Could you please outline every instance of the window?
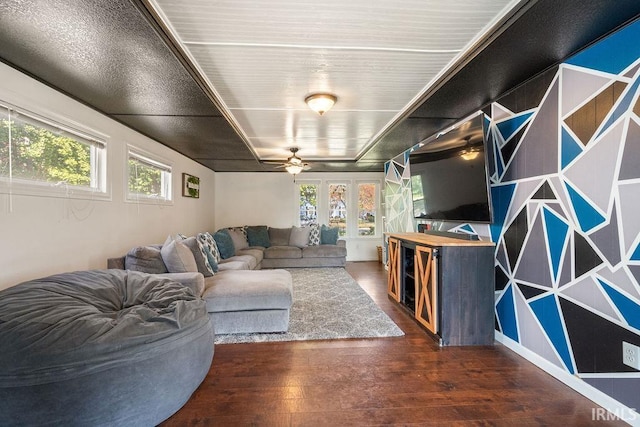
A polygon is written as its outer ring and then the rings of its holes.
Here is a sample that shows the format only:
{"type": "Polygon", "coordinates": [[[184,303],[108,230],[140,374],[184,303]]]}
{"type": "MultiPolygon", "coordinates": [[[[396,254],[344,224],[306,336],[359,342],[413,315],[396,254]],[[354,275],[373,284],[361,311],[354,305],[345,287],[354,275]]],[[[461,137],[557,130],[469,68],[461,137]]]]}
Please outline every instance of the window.
{"type": "Polygon", "coordinates": [[[330,227],[339,227],[339,236],[346,236],[347,232],[347,184],[329,184],[329,220],[328,222],[330,227]]]}
{"type": "Polygon", "coordinates": [[[377,185],[373,183],[362,183],[358,185],[358,236],[375,236],[376,228],[377,185]]]}
{"type": "Polygon", "coordinates": [[[129,147],[128,152],[128,174],[127,181],[128,185],[127,194],[127,199],[137,201],[162,202],[171,202],[172,198],[172,190],[171,185],[172,177],[171,166],[161,161],[154,159],[148,154],[136,149],[129,147]]]}
{"type": "Polygon", "coordinates": [[[299,184],[299,218],[300,226],[304,226],[313,223],[317,222],[317,210],[318,206],[317,202],[318,190],[318,185],[314,184],[299,184]]]}
{"type": "Polygon", "coordinates": [[[0,103],[0,178],[3,184],[2,188],[10,188],[20,193],[32,193],[46,195],[55,195],[74,196],[101,193],[106,196],[106,146],[103,140],[27,111],[0,103]]]}

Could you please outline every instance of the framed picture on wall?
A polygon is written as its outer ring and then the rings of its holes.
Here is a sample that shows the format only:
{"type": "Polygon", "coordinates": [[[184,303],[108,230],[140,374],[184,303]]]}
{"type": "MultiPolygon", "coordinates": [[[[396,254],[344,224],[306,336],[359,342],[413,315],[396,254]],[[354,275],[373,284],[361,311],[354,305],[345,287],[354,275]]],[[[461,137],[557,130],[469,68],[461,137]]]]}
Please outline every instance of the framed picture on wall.
{"type": "Polygon", "coordinates": [[[182,195],[185,197],[199,198],[200,179],[197,177],[183,172],[182,177],[182,195]]]}

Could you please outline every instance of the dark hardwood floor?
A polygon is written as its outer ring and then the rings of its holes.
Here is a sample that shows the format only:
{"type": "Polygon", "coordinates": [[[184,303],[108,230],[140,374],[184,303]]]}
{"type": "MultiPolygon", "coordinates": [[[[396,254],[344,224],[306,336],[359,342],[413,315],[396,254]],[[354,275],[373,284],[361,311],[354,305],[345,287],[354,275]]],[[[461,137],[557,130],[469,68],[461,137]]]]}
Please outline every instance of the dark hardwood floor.
{"type": "Polygon", "coordinates": [[[620,421],[592,421],[592,415],[599,407],[500,344],[490,347],[456,347],[440,348],[406,313],[387,298],[385,272],[381,264],[374,262],[348,263],[346,269],[407,335],[395,338],[217,345],[210,373],[185,406],[162,426],[233,426],[244,425],[267,426],[421,425],[446,426],[540,426],[627,425],[620,421]]]}

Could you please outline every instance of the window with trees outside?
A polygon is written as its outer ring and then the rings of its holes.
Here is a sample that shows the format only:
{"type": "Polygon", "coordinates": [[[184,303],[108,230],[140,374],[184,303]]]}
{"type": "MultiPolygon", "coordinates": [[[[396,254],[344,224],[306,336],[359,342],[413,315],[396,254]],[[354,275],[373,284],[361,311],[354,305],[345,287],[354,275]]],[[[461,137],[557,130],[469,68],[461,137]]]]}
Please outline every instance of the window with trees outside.
{"type": "Polygon", "coordinates": [[[314,184],[299,184],[299,214],[300,226],[305,226],[317,222],[317,207],[318,185],[314,184]]]}
{"type": "Polygon", "coordinates": [[[100,193],[106,194],[106,144],[101,139],[46,118],[0,102],[0,178],[3,182],[2,188],[8,187],[29,189],[33,192],[48,195],[60,194],[67,196],[87,193],[87,197],[100,193]]]}
{"type": "Polygon", "coordinates": [[[358,236],[371,236],[375,235],[376,229],[376,210],[377,202],[376,198],[377,192],[377,185],[374,183],[362,183],[358,185],[358,236]]]}
{"type": "Polygon", "coordinates": [[[172,198],[171,179],[172,175],[171,166],[153,158],[149,155],[131,147],[128,148],[128,200],[140,201],[163,202],[171,202],[172,198]]]}
{"type": "Polygon", "coordinates": [[[329,184],[329,227],[339,227],[339,236],[347,236],[347,184],[329,184]]]}

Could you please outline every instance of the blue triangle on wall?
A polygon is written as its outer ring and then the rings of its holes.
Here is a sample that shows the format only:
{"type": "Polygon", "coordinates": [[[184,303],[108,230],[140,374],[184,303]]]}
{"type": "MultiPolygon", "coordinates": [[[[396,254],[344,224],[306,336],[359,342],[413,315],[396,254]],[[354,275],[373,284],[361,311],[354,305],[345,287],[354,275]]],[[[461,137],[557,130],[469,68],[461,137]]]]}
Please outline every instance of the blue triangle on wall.
{"type": "Polygon", "coordinates": [[[585,50],[568,59],[565,63],[615,74],[619,74],[640,57],[640,27],[640,21],[637,21],[625,27],[585,50]]]}
{"type": "Polygon", "coordinates": [[[496,305],[497,314],[502,328],[503,334],[515,341],[519,343],[519,337],[517,325],[515,307],[514,302],[512,285],[509,285],[496,305]]]}
{"type": "Polygon", "coordinates": [[[545,222],[547,233],[547,245],[549,250],[554,278],[557,281],[561,259],[562,251],[564,247],[569,227],[566,223],[559,218],[546,207],[543,209],[545,222]]]}
{"type": "Polygon", "coordinates": [[[533,115],[533,111],[514,116],[497,124],[497,127],[504,139],[506,141],[510,139],[520,127],[524,123],[533,115]]]}
{"type": "Polygon", "coordinates": [[[599,213],[589,202],[577,193],[578,192],[565,181],[565,185],[567,189],[582,232],[588,232],[600,224],[605,222],[606,218],[599,213]]]}
{"type": "Polygon", "coordinates": [[[509,207],[517,184],[513,183],[511,184],[491,186],[491,200],[494,219],[493,223],[491,226],[491,236],[493,242],[497,242],[502,232],[507,212],[509,207]]]}
{"type": "Polygon", "coordinates": [[[555,295],[549,295],[549,296],[538,299],[529,303],[531,308],[538,319],[554,347],[562,359],[568,371],[572,374],[574,373],[570,352],[564,330],[562,324],[560,312],[555,295]]]}
{"type": "Polygon", "coordinates": [[[562,126],[561,145],[561,168],[564,169],[572,161],[579,155],[582,153],[582,147],[567,131],[564,126],[562,126]]]}
{"type": "Polygon", "coordinates": [[[468,224],[466,224],[462,226],[461,225],[460,229],[463,230],[467,231],[471,233],[475,233],[475,230],[468,224]]]}
{"type": "Polygon", "coordinates": [[[613,288],[601,280],[599,278],[598,280],[611,299],[629,325],[636,329],[640,329],[640,305],[613,288]]]}
{"type": "Polygon", "coordinates": [[[635,261],[640,261],[640,243],[636,248],[631,256],[630,260],[635,261]]]}

